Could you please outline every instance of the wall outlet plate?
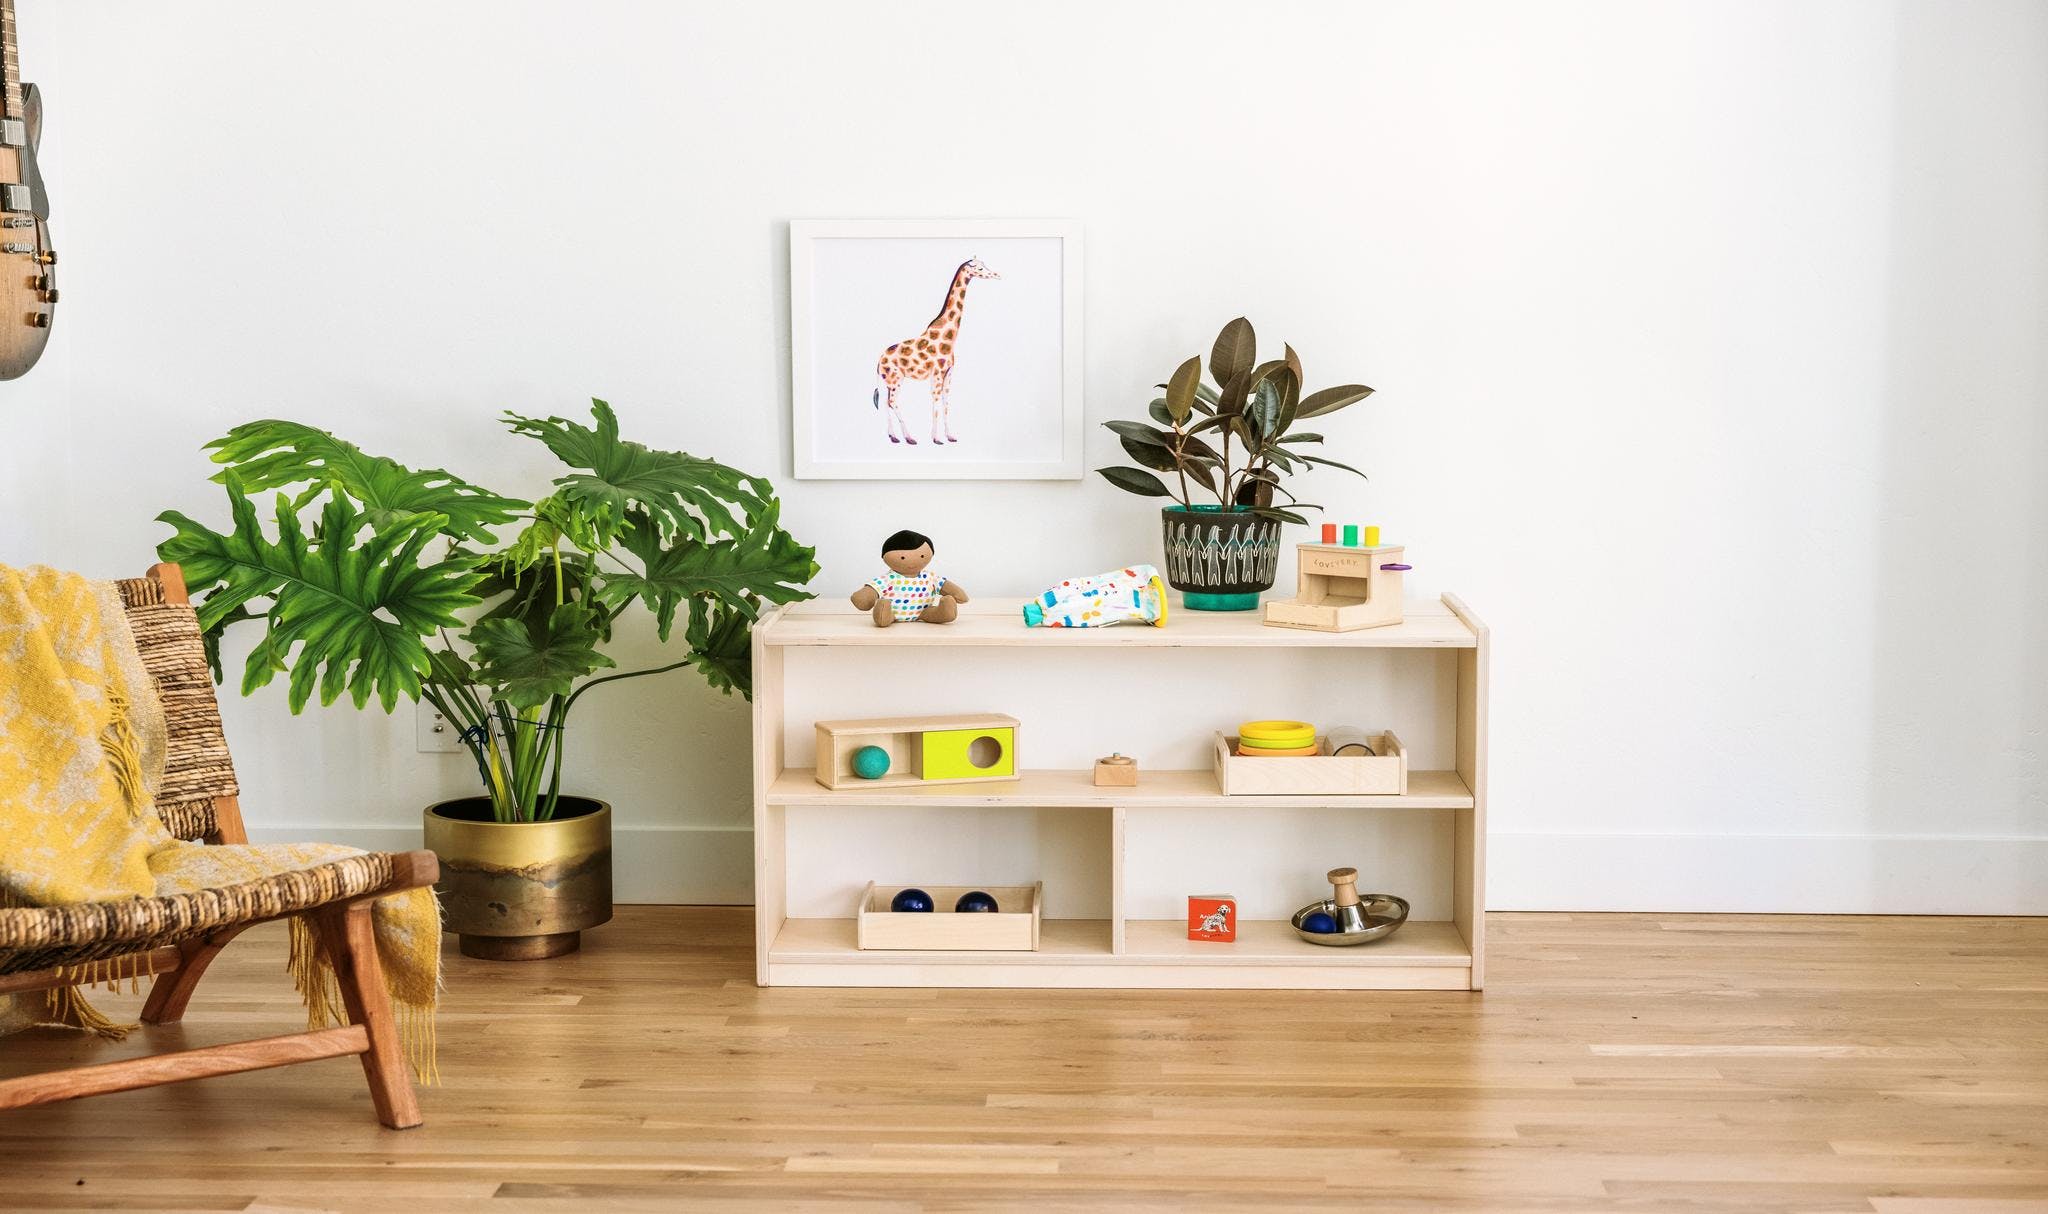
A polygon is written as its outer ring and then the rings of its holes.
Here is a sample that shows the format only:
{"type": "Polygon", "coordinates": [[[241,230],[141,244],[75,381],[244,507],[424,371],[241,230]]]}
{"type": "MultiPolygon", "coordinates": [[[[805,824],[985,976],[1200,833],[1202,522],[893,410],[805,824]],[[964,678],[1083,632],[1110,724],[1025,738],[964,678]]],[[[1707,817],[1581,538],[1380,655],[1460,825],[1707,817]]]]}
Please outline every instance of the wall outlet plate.
{"type": "Polygon", "coordinates": [[[416,704],[416,750],[421,753],[463,753],[465,748],[461,740],[461,728],[428,702],[422,701],[416,704]]]}

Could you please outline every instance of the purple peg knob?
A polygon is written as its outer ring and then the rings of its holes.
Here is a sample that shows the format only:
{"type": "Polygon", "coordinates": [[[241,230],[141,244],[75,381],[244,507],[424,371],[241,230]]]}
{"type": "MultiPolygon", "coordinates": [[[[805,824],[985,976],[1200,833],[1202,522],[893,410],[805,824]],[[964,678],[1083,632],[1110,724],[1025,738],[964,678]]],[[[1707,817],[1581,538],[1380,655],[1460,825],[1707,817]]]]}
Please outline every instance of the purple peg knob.
{"type": "Polygon", "coordinates": [[[1378,567],[1384,571],[1400,571],[1404,572],[1412,569],[1411,565],[1399,563],[1384,563],[1378,567]]]}

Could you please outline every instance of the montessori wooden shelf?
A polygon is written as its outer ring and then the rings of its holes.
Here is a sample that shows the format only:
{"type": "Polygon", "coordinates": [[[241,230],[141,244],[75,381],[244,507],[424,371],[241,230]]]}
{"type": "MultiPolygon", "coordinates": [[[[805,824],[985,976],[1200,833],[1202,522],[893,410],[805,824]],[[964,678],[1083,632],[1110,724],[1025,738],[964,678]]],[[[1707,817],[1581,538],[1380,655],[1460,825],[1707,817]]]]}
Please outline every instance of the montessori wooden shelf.
{"type": "MultiPolygon", "coordinates": [[[[871,986],[1478,990],[1483,984],[1487,630],[1460,601],[1448,594],[1439,602],[1408,602],[1401,624],[1344,633],[1265,627],[1258,613],[1203,613],[1174,609],[1165,628],[1030,629],[1020,623],[1021,600],[977,600],[949,626],[875,628],[867,614],[816,602],[770,611],[754,629],[754,740],[757,980],[764,985],[871,986]],[[1443,650],[1456,667],[1455,680],[1437,680],[1455,726],[1451,769],[1409,771],[1406,793],[1395,795],[1326,794],[1224,795],[1213,770],[1143,769],[1136,787],[1096,787],[1089,769],[1025,769],[1013,781],[824,788],[811,768],[785,764],[784,738],[813,724],[783,719],[793,650],[891,651],[909,647],[990,652],[957,656],[998,702],[1006,668],[1023,668],[1044,649],[1117,650],[1171,648],[1443,650]],[[1044,918],[1033,951],[860,949],[855,917],[790,917],[789,860],[791,833],[899,806],[914,809],[1083,809],[1107,813],[1111,915],[1102,919],[1044,918]],[[1431,881],[1449,895],[1450,919],[1412,920],[1386,940],[1347,949],[1302,941],[1284,920],[1247,919],[1234,943],[1189,941],[1184,920],[1139,918],[1126,908],[1125,871],[1162,858],[1130,854],[1142,832],[1126,831],[1126,813],[1164,808],[1247,815],[1234,821],[1255,824],[1261,811],[1315,809],[1354,815],[1443,810],[1453,821],[1451,856],[1431,881]]],[[[889,869],[891,877],[916,879],[914,856],[889,869]]],[[[970,814],[952,819],[949,829],[978,830],[970,814]]],[[[1380,677],[1408,678],[1398,666],[1380,677]]],[[[904,660],[884,651],[877,662],[904,660]]]]}
{"type": "Polygon", "coordinates": [[[1059,807],[1170,806],[1248,808],[1449,809],[1473,807],[1474,795],[1456,770],[1411,771],[1407,794],[1342,796],[1325,794],[1229,796],[1222,793],[1212,770],[1144,770],[1136,787],[1094,787],[1090,770],[1025,770],[1017,780],[963,785],[889,785],[828,790],[817,783],[810,767],[782,771],[765,793],[769,803],[779,805],[1001,807],[1006,806],[1059,807]]]}

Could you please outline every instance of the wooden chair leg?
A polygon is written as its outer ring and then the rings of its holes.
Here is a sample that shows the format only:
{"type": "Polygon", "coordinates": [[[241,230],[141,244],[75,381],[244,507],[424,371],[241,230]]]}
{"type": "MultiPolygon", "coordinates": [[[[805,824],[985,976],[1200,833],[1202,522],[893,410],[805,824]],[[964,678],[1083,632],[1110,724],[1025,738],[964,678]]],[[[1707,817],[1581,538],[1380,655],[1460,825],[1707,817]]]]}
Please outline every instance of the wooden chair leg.
{"type": "Polygon", "coordinates": [[[393,1129],[414,1128],[423,1122],[392,1014],[375,945],[370,901],[364,900],[314,912],[314,920],[324,948],[335,969],[346,1011],[353,1022],[367,1029],[369,1048],[361,1057],[377,1116],[382,1124],[393,1129]]]}
{"type": "Polygon", "coordinates": [[[244,929],[240,925],[221,929],[204,938],[184,942],[178,946],[180,961],[176,968],[159,974],[155,978],[140,1017],[145,1024],[172,1024],[182,1019],[194,990],[215,956],[244,929]]]}

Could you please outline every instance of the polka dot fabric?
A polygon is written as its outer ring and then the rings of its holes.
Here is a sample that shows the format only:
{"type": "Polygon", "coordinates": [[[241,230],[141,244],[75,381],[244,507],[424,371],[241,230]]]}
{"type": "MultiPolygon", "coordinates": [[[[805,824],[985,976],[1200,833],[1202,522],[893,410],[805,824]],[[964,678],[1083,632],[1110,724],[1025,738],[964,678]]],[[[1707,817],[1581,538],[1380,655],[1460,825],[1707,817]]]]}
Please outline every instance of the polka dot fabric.
{"type": "Polygon", "coordinates": [[[945,578],[929,568],[919,573],[908,575],[892,572],[874,578],[868,584],[887,600],[898,620],[915,621],[928,608],[938,602],[945,578]]]}

